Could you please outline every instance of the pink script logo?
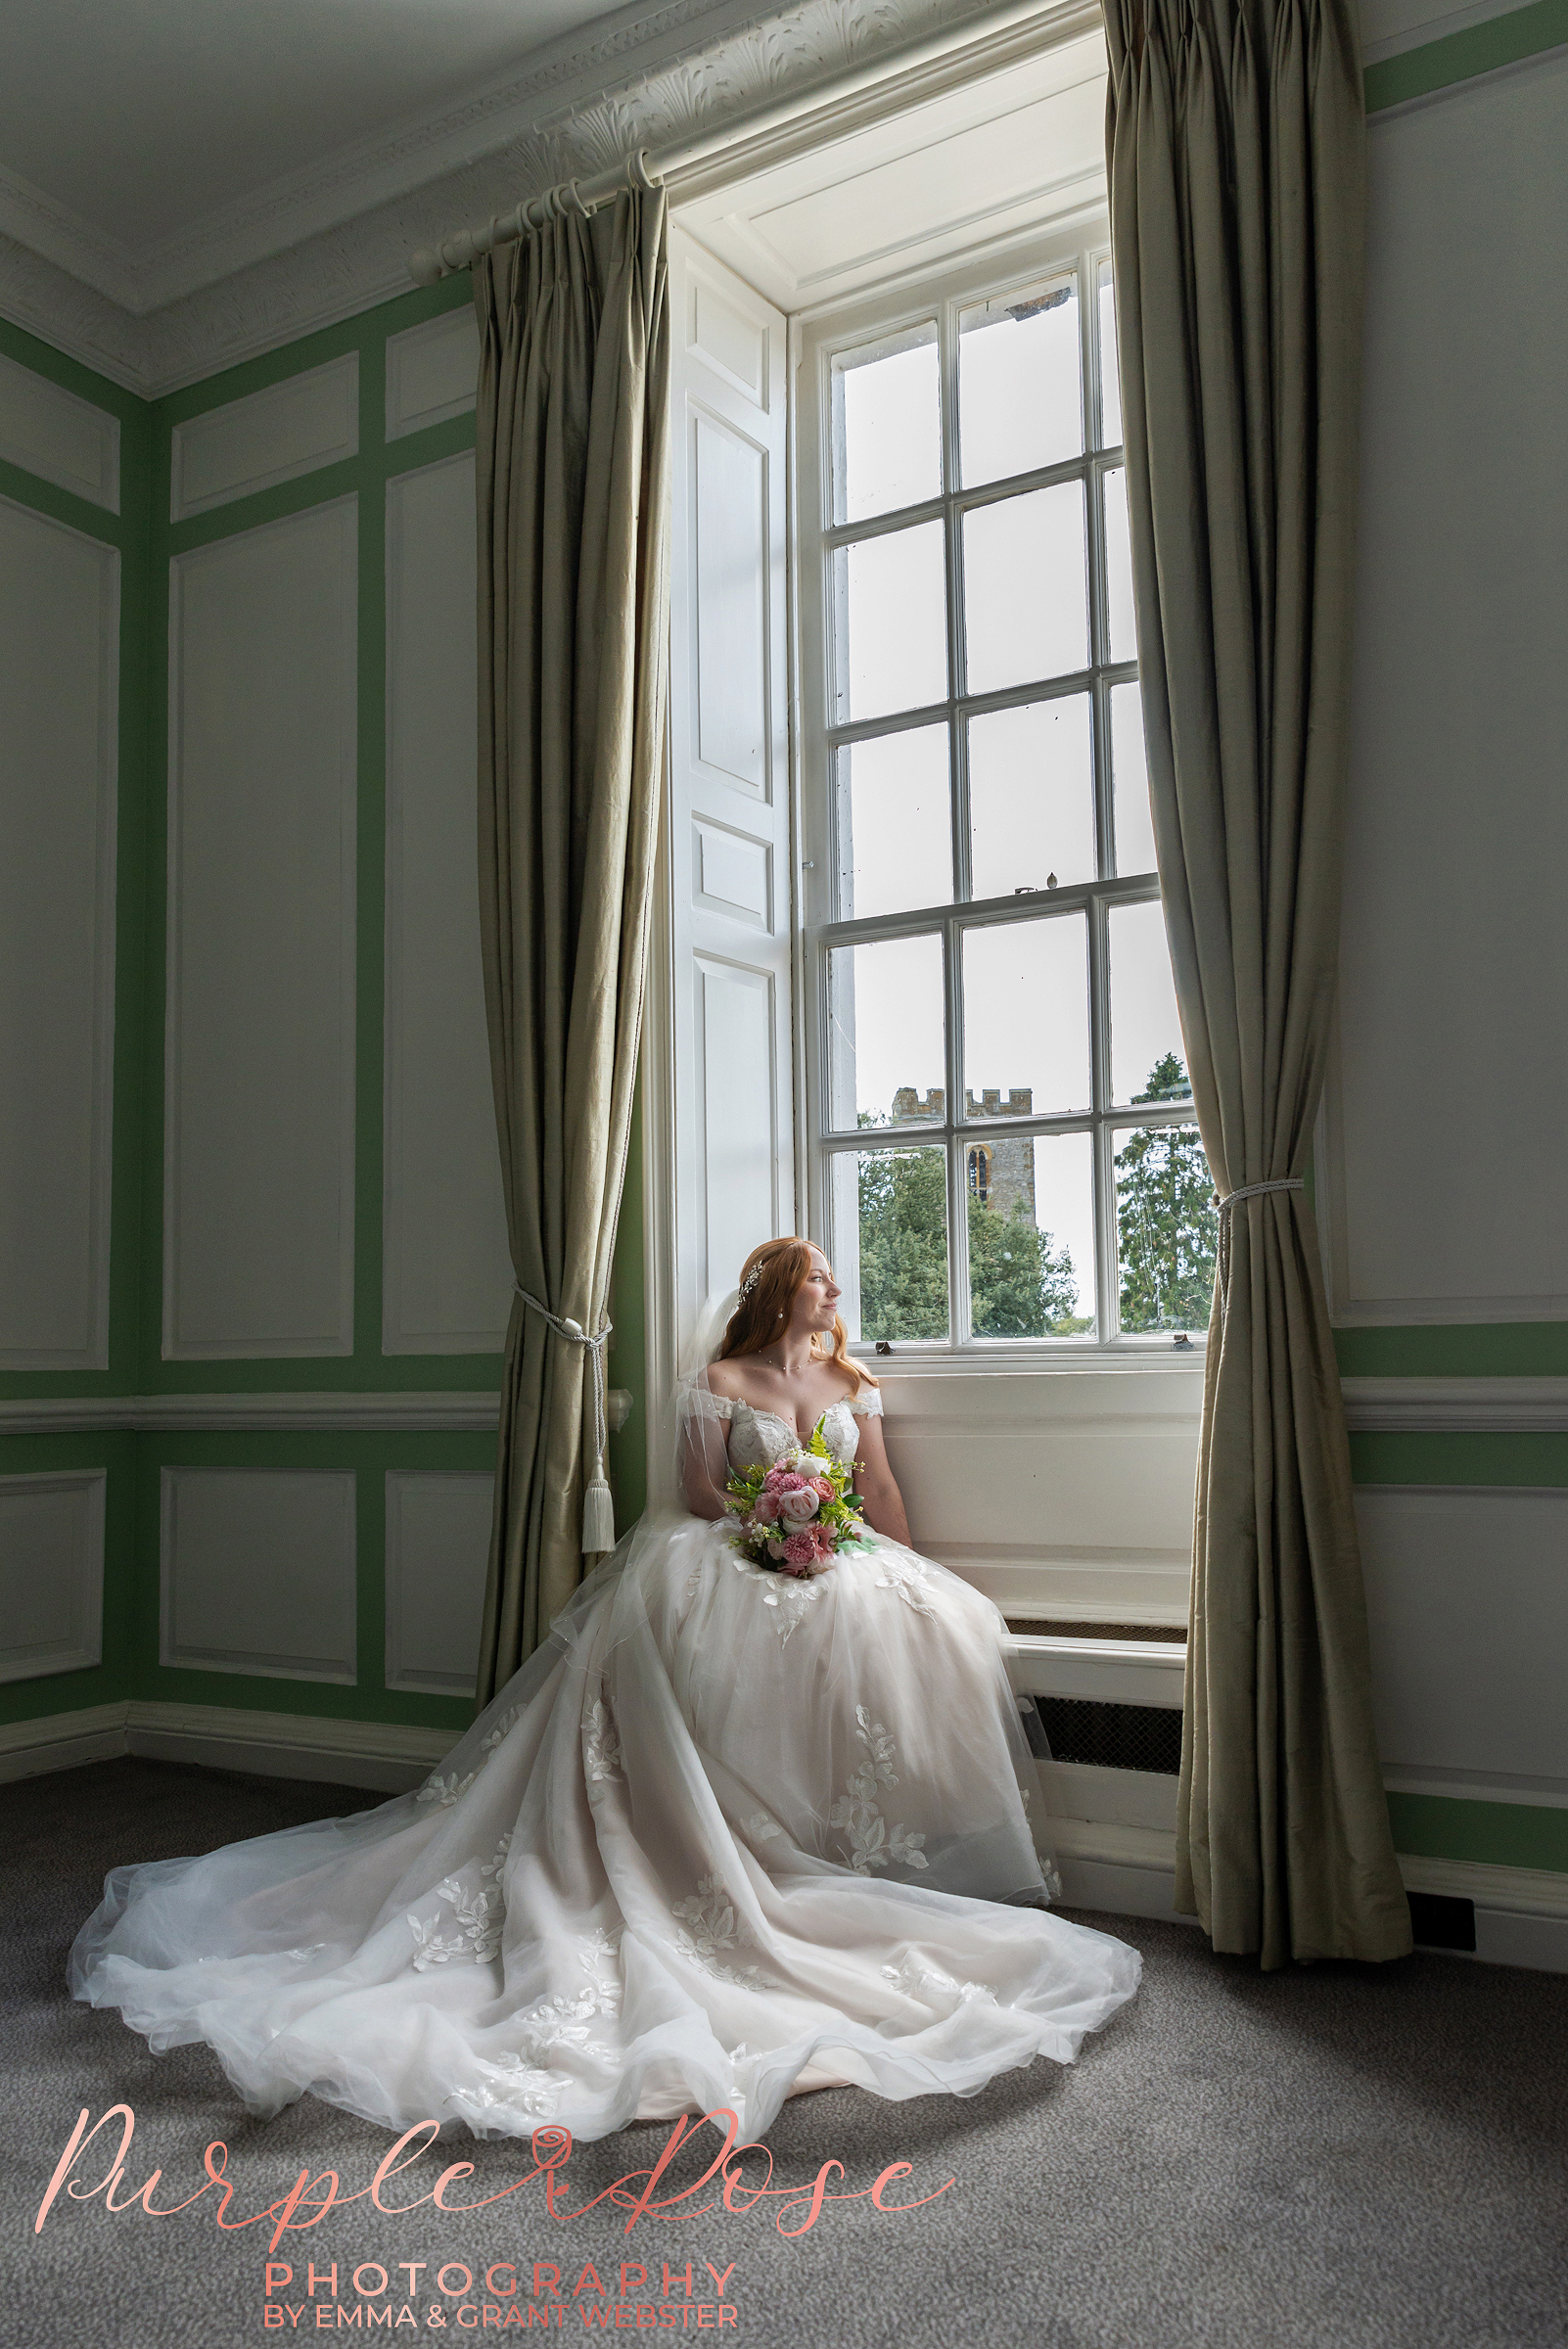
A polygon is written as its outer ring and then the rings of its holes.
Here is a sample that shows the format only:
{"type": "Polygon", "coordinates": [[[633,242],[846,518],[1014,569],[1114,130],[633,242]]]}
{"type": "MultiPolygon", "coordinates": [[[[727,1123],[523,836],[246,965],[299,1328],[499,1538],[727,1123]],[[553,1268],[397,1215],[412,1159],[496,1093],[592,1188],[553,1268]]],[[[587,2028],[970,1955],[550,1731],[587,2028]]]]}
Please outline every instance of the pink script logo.
{"type": "Polygon", "coordinates": [[[330,2212],[366,2198],[383,2214],[400,2215],[425,2206],[455,2214],[489,2207],[533,2185],[542,2187],[546,2216],[563,2224],[604,2203],[626,2211],[625,2234],[644,2217],[685,2220],[721,2208],[734,2216],[772,2206],[776,2232],[793,2238],[809,2233],[828,2206],[866,2200],[886,2216],[915,2209],[944,2195],[956,2182],[951,2177],[932,2192],[899,2203],[883,2199],[888,2187],[913,2174],[908,2162],[890,2163],[866,2188],[833,2191],[828,2180],[847,2175],[843,2163],[827,2159],[809,2186],[772,2186],[773,2155],[763,2142],[737,2143],[739,2118],[726,2108],[677,2120],[655,2164],[625,2174],[588,2200],[569,2207],[566,2169],[574,2146],[570,2131],[542,2126],[530,2139],[533,2167],[500,2190],[470,2202],[448,2200],[448,2189],[475,2172],[472,2161],[449,2164],[427,2192],[397,2205],[383,2200],[383,2188],[423,2155],[439,2132],[434,2118],[405,2131],[379,2163],[368,2186],[346,2193],[338,2171],[301,2172],[281,2197],[249,2216],[228,2215],[236,2188],[226,2176],[228,2145],[215,2140],[204,2151],[205,2183],[183,2200],[160,2206],[154,2198],[163,2173],[157,2167],[141,2188],[119,2195],[136,2120],[129,2104],[111,2106],[92,2126],[84,2106],[43,2195],[33,2225],[38,2234],[60,2196],[78,2203],[103,2195],[105,2207],[115,2214],[136,2208],[155,2220],[180,2215],[217,2192],[207,2213],[224,2233],[273,2223],[267,2249],[275,2250],[287,2234],[319,2226],[330,2212]],[[692,2144],[704,2127],[725,2125],[719,2148],[694,2183],[677,2190],[659,2191],[679,2149],[692,2144]],[[102,2128],[119,2122],[119,2142],[103,2176],[90,2187],[74,2175],[76,2165],[102,2128]],[[744,2158],[755,2152],[767,2164],[759,2183],[746,2180],[744,2158]],[[712,2185],[715,2197],[695,2206],[692,2199],[712,2185]]]}

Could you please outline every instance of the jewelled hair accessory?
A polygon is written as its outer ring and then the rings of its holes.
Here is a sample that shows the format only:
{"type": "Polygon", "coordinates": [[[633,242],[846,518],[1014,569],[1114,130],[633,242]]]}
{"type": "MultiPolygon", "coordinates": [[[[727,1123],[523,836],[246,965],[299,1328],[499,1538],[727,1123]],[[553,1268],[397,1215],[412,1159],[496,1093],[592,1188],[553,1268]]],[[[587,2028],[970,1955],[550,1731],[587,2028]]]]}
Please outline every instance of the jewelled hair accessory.
{"type": "Polygon", "coordinates": [[[743,1301],[749,1296],[758,1283],[761,1268],[761,1265],[754,1265],[739,1283],[738,1298],[743,1301]]]}

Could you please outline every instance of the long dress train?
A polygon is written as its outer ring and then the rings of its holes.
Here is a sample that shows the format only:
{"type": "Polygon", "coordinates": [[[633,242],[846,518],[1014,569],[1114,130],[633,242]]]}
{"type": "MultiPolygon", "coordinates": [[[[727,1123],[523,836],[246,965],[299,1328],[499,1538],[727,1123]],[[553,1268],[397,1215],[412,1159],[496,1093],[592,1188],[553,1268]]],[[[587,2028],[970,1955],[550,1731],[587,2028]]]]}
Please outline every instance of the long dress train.
{"type": "MultiPolygon", "coordinates": [[[[120,2013],[156,2049],[206,2041],[254,2114],[269,2115],[306,2091],[398,2132],[427,2118],[484,2137],[526,2134],[547,2119],[592,2140],[637,2119],[728,2107],[752,2136],[764,2131],[789,2094],[851,2083],[889,2098],[977,2092],[993,2074],[1042,2054],[1065,2063],[1135,1990],[1141,1960],[1126,1944],[1050,1912],[1051,1864],[1037,1851],[1027,1813],[1033,1771],[1004,1664],[1004,1625],[992,1604],[944,1568],[880,1536],[807,1583],[758,1568],[734,1548],[724,1524],[669,1513],[645,1518],[586,1582],[530,1658],[419,1790],[346,1818],[315,1821],[191,1858],[116,1867],[69,1958],[73,1995],[120,2013]]],[[[795,1432],[738,1403],[728,1432],[732,1461],[772,1459],[795,1432]]],[[[828,1412],[825,1436],[840,1458],[854,1457],[857,1412],[881,1407],[874,1390],[828,1412]]]]}

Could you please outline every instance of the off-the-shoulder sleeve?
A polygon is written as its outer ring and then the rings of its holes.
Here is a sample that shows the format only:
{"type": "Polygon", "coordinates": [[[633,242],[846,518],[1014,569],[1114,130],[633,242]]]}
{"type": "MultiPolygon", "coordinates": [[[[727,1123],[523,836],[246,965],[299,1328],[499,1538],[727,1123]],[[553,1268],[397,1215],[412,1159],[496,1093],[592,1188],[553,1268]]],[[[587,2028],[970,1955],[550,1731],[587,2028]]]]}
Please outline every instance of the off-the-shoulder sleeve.
{"type": "Polygon", "coordinates": [[[681,1414],[702,1422],[729,1422],[733,1417],[734,1404],[732,1399],[715,1393],[702,1383],[694,1383],[682,1391],[679,1399],[681,1414]]]}
{"type": "Polygon", "coordinates": [[[864,1387],[851,1400],[850,1406],[853,1414],[864,1416],[883,1416],[883,1405],[880,1393],[876,1388],[864,1387]]]}

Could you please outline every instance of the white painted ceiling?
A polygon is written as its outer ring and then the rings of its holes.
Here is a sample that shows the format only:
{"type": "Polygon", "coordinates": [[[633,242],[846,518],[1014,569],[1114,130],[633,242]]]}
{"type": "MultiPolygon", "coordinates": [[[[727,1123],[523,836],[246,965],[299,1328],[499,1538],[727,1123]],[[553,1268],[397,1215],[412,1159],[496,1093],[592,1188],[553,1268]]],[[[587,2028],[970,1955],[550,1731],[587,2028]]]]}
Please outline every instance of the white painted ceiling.
{"type": "Polygon", "coordinates": [[[135,253],[159,244],[261,189],[344,150],[430,116],[525,67],[538,52],[607,17],[636,21],[653,13],[655,0],[628,8],[615,0],[5,0],[0,9],[0,165],[105,239],[135,253]]]}

